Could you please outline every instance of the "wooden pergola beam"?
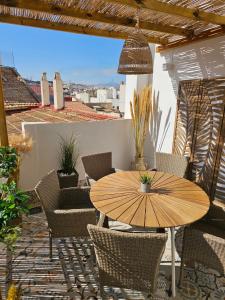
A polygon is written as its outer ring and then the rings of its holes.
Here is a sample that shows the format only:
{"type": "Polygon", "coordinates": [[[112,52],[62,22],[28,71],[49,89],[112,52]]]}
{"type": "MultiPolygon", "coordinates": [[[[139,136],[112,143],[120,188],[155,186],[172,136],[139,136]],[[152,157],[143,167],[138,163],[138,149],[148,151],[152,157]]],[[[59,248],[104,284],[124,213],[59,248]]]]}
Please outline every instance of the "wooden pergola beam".
{"type": "Polygon", "coordinates": [[[1,65],[0,68],[0,146],[8,146],[9,142],[8,139],[7,126],[6,121],[6,117],[5,113],[4,104],[3,89],[2,76],[1,65]]]}
{"type": "MultiPolygon", "coordinates": [[[[87,20],[91,21],[104,23],[108,24],[119,25],[129,27],[135,27],[136,23],[136,19],[130,18],[111,16],[101,13],[94,12],[94,13],[82,10],[74,9],[74,8],[56,5],[51,4],[51,2],[38,1],[34,0],[35,1],[29,0],[0,0],[0,5],[4,5],[10,7],[14,7],[22,9],[26,9],[49,13],[63,16],[67,16],[81,19],[82,20],[87,20]]],[[[189,36],[193,33],[191,31],[186,29],[177,27],[175,26],[163,25],[159,23],[155,23],[143,21],[140,21],[139,25],[141,29],[159,32],[177,35],[182,36],[189,36]]]]}
{"type": "MultiPolygon", "coordinates": [[[[24,17],[22,17],[7,15],[0,14],[0,22],[3,23],[28,26],[47,29],[67,32],[74,33],[91,35],[96,36],[112,38],[119,39],[125,39],[128,37],[128,33],[124,32],[118,32],[92,28],[69,24],[62,23],[43,20],[24,17]]],[[[160,44],[165,44],[169,41],[168,40],[164,38],[152,37],[147,37],[147,39],[149,43],[160,44]]]]}
{"type": "Polygon", "coordinates": [[[163,2],[156,0],[106,0],[104,1],[115,3],[117,3],[130,6],[136,8],[143,8],[152,10],[172,15],[174,15],[191,19],[197,21],[203,21],[207,23],[210,23],[220,25],[225,25],[225,16],[219,15],[194,8],[189,8],[163,2]]]}
{"type": "Polygon", "coordinates": [[[181,39],[177,41],[172,42],[165,45],[162,45],[158,46],[156,51],[159,52],[160,52],[164,51],[168,49],[180,47],[184,46],[197,42],[209,39],[214,38],[225,35],[225,30],[222,26],[221,28],[213,29],[208,30],[198,35],[197,35],[190,39],[181,39]]]}

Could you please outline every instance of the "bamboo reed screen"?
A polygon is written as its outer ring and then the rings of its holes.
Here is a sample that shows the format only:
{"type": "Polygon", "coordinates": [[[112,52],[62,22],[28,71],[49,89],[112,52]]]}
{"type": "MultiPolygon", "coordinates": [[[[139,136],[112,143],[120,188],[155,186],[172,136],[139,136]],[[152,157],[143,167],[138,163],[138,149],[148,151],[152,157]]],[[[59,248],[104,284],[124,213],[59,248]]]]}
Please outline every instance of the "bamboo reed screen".
{"type": "Polygon", "coordinates": [[[173,150],[175,154],[185,155],[190,157],[189,178],[199,184],[208,194],[212,200],[217,199],[225,203],[225,78],[218,78],[216,79],[193,80],[181,81],[179,87],[176,125],[175,130],[173,150]]]}

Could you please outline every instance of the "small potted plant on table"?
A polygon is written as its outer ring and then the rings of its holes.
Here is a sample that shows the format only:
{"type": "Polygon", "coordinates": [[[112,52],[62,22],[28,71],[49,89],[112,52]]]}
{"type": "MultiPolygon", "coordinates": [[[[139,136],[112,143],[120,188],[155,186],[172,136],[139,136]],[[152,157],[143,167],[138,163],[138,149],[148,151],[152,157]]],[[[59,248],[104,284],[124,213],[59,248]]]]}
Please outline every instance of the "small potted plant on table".
{"type": "Polygon", "coordinates": [[[145,193],[149,193],[151,188],[152,178],[151,176],[146,173],[147,174],[140,175],[140,183],[141,183],[140,187],[140,191],[145,193]]]}
{"type": "Polygon", "coordinates": [[[59,160],[60,164],[60,170],[57,170],[60,187],[61,188],[76,187],[78,183],[79,175],[75,168],[78,158],[79,153],[78,150],[78,146],[76,138],[73,136],[68,140],[67,140],[61,137],[61,141],[60,156],[59,160]]]}

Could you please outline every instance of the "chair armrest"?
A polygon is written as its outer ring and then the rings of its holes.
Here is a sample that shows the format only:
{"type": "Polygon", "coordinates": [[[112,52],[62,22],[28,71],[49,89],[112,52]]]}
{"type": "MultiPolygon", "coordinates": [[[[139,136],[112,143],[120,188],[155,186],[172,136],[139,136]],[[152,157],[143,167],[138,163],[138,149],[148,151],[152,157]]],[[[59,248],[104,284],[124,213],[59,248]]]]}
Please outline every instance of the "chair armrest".
{"type": "Polygon", "coordinates": [[[49,227],[51,230],[53,234],[53,236],[88,236],[87,227],[88,224],[92,224],[96,225],[97,221],[96,220],[96,213],[95,209],[74,209],[64,210],[58,209],[51,212],[48,212],[48,215],[47,215],[49,227]]]}
{"type": "Polygon", "coordinates": [[[61,189],[60,196],[60,201],[59,208],[61,209],[66,208],[64,209],[83,208],[92,208],[93,206],[90,200],[89,194],[90,190],[90,187],[83,187],[79,188],[75,187],[77,188],[71,188],[61,189]]]}
{"type": "Polygon", "coordinates": [[[72,218],[75,216],[82,215],[87,215],[92,214],[96,215],[96,210],[93,208],[89,208],[91,209],[57,209],[52,212],[52,216],[53,215],[56,217],[60,216],[58,217],[65,216],[67,219],[67,217],[72,218]]]}
{"type": "Polygon", "coordinates": [[[117,172],[116,171],[116,169],[114,168],[110,168],[110,172],[113,173],[117,172]]]}
{"type": "Polygon", "coordinates": [[[91,187],[96,181],[89,176],[85,173],[85,177],[87,185],[87,186],[91,187]]]}

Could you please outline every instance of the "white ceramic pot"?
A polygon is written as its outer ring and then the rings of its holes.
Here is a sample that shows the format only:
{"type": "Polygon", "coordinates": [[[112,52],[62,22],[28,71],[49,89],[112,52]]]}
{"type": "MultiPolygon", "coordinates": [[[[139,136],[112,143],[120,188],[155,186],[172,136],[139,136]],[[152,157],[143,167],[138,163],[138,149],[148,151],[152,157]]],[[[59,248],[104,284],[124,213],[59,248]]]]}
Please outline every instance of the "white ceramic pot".
{"type": "Polygon", "coordinates": [[[145,184],[141,183],[140,190],[141,192],[148,193],[150,192],[150,185],[149,184],[145,184]]]}

